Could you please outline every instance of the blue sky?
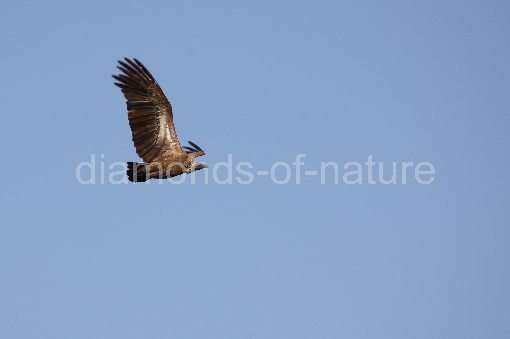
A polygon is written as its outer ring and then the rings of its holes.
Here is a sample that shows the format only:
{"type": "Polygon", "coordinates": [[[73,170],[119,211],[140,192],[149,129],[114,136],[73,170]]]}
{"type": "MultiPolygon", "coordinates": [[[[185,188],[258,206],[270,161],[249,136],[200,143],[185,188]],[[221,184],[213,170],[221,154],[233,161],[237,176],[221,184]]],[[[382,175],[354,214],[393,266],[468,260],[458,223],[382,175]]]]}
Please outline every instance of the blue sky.
{"type": "MultiPolygon", "coordinates": [[[[0,97],[3,105],[0,132],[3,157],[0,214],[0,338],[506,338],[510,330],[509,168],[510,122],[510,6],[504,2],[336,2],[330,1],[184,2],[22,2],[0,4],[0,97]],[[112,184],[107,180],[114,162],[140,161],[133,147],[123,95],[113,84],[117,59],[137,57],[154,75],[173,105],[176,129],[182,144],[190,139],[202,147],[210,170],[197,172],[195,184],[151,181],[147,184],[112,184]],[[80,185],[75,172],[80,162],[88,162],[95,155],[96,184],[80,185]],[[220,184],[213,180],[213,167],[232,156],[233,184],[220,184]],[[269,171],[278,163],[289,164],[289,182],[281,185],[255,171],[269,171]],[[362,169],[362,184],[347,184],[342,180],[349,162],[358,162],[362,169]],[[418,184],[414,171],[421,161],[434,167],[431,184],[418,184]],[[254,180],[246,186],[237,182],[236,164],[249,161],[254,180]],[[321,161],[337,163],[340,181],[336,185],[331,167],[327,169],[326,184],[320,184],[321,161]],[[395,184],[380,184],[379,163],[384,165],[384,180],[390,180],[393,161],[397,168],[395,184]],[[296,156],[303,153],[300,184],[296,184],[296,156]],[[401,162],[413,162],[402,185],[401,162]],[[372,155],[374,184],[369,184],[367,160],[372,155]],[[101,161],[105,167],[105,184],[99,181],[101,161]],[[305,171],[318,171],[318,176],[304,176],[305,171]]],[[[283,165],[273,168],[276,180],[282,181],[287,174],[283,165]]],[[[221,166],[216,173],[220,180],[227,178],[227,169],[221,166]]],[[[83,167],[83,179],[90,175],[90,169],[83,167]]]]}

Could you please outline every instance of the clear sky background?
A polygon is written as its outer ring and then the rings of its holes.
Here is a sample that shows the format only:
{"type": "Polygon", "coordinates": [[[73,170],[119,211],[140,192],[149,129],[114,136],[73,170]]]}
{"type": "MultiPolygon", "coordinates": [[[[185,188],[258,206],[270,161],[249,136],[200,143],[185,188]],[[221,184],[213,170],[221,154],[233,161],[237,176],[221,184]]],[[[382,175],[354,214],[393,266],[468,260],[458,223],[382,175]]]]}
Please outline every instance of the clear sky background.
{"type": "MultiPolygon", "coordinates": [[[[3,1],[0,5],[1,192],[0,204],[0,338],[507,338],[510,331],[510,156],[510,4],[505,1],[352,2],[328,1],[145,1],[42,1],[3,1]],[[113,83],[117,59],[135,56],[151,70],[173,105],[176,129],[182,143],[190,139],[205,149],[209,171],[196,172],[196,184],[151,180],[149,184],[109,184],[108,177],[113,162],[139,161],[132,144],[124,97],[113,83]],[[289,163],[291,180],[278,186],[269,176],[256,176],[249,185],[237,183],[235,165],[243,161],[253,164],[251,171],[268,170],[277,162],[289,163]],[[213,181],[213,165],[226,160],[232,153],[233,183],[221,185],[213,181]],[[81,185],[76,177],[76,167],[95,155],[96,184],[81,185]],[[428,185],[419,184],[413,176],[417,163],[430,162],[435,168],[434,180],[428,185]],[[348,185],[342,181],[348,161],[362,164],[362,184],[348,185]],[[325,185],[318,176],[305,176],[303,171],[320,171],[321,162],[337,162],[340,182],[335,185],[332,167],[327,169],[325,185]],[[379,180],[379,162],[383,163],[385,180],[390,180],[392,163],[397,162],[396,184],[382,185],[379,180]],[[300,185],[296,183],[296,155],[304,154],[300,185]],[[372,155],[375,185],[368,182],[367,158],[372,155]],[[401,162],[413,162],[402,185],[401,162]],[[100,183],[100,162],[105,166],[105,184],[100,183]]],[[[276,180],[284,180],[286,169],[280,165],[275,171],[276,180]]],[[[224,166],[216,173],[222,181],[228,175],[224,166]]],[[[90,168],[82,168],[83,179],[90,178],[90,168]]]]}

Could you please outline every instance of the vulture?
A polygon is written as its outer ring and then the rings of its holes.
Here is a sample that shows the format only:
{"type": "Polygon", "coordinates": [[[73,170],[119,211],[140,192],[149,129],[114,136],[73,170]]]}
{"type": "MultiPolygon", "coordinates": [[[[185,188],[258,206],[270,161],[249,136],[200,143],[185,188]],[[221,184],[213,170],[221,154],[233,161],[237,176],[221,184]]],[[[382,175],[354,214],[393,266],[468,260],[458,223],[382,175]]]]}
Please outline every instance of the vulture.
{"type": "Polygon", "coordinates": [[[177,176],[185,173],[189,173],[208,167],[206,163],[195,162],[194,159],[205,154],[203,150],[195,143],[188,141],[190,146],[181,147],[174,127],[172,107],[156,80],[142,63],[135,58],[131,60],[125,57],[125,61],[118,61],[118,69],[124,74],[114,75],[115,85],[119,87],[127,101],[128,118],[137,155],[143,159],[144,163],[128,162],[126,174],[131,182],[143,182],[149,179],[162,179],[177,176]]]}

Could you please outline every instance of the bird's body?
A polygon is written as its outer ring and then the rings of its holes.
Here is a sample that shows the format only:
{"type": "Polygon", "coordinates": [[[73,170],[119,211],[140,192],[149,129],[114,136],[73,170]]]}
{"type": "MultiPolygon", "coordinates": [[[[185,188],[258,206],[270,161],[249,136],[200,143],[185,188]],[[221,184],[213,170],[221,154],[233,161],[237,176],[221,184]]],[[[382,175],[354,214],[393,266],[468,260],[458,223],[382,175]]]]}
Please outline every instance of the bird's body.
{"type": "Polygon", "coordinates": [[[119,69],[124,73],[113,77],[119,82],[115,83],[122,91],[127,100],[128,118],[132,133],[132,138],[138,155],[143,159],[145,163],[129,162],[127,172],[129,180],[135,182],[141,182],[153,178],[166,178],[192,172],[207,167],[204,163],[195,162],[194,158],[205,154],[201,148],[192,142],[188,142],[192,147],[185,146],[181,147],[174,128],[172,108],[170,103],[154,78],[144,66],[136,59],[132,60],[125,58],[125,62],[119,61],[119,69]]]}

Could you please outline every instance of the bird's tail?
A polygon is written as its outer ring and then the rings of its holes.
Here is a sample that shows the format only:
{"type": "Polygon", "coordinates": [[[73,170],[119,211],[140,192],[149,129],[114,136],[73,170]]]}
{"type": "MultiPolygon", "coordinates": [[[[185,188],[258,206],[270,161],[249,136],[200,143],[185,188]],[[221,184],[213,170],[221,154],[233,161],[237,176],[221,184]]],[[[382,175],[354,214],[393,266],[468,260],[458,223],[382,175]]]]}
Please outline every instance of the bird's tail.
{"type": "Polygon", "coordinates": [[[127,169],[126,173],[130,182],[145,182],[148,178],[147,179],[146,167],[144,163],[131,162],[127,162],[127,169]]]}

